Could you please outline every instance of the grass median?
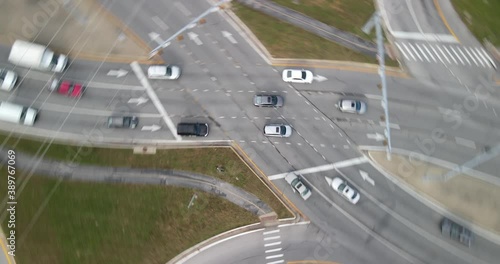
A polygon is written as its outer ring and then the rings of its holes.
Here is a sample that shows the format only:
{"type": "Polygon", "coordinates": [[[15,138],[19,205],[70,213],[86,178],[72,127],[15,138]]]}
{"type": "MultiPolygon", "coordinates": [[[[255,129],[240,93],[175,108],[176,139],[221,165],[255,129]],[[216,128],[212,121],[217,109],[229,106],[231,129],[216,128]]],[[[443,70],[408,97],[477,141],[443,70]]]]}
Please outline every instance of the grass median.
{"type": "Polygon", "coordinates": [[[485,38],[495,46],[500,46],[500,21],[499,17],[500,5],[500,1],[496,0],[482,1],[458,0],[451,0],[452,3],[455,9],[469,29],[481,43],[485,38]]]}
{"type": "MultiPolygon", "coordinates": [[[[165,186],[110,184],[70,181],[59,181],[53,178],[33,176],[22,191],[18,185],[16,212],[16,263],[49,264],[69,263],[77,264],[92,263],[125,264],[148,263],[163,264],[191,246],[220,233],[241,226],[258,222],[258,218],[245,210],[219,197],[190,189],[165,186]],[[187,208],[193,194],[198,195],[192,206],[187,208]]],[[[2,224],[5,233],[10,231],[7,224],[8,217],[2,224]]],[[[4,198],[6,188],[1,188],[0,193],[4,198]]],[[[17,171],[18,178],[23,173],[17,171]]]]}
{"type": "MultiPolygon", "coordinates": [[[[304,30],[261,13],[236,2],[232,2],[232,8],[235,13],[255,35],[275,58],[291,58],[314,59],[349,61],[376,64],[378,63],[376,59],[356,52],[304,30]]],[[[389,66],[398,66],[398,62],[387,59],[385,63],[389,66]]]]}

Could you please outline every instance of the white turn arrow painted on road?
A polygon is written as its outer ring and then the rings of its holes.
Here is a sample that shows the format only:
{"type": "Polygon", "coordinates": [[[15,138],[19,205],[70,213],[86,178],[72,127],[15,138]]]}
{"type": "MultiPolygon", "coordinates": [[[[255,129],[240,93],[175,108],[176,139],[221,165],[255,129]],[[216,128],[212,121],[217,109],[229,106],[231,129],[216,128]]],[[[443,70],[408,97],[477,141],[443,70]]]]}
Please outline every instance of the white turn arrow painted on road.
{"type": "Polygon", "coordinates": [[[137,105],[140,105],[146,103],[149,99],[142,97],[138,97],[140,98],[133,98],[129,99],[128,103],[137,103],[137,105]]]}
{"type": "Polygon", "coordinates": [[[193,32],[189,32],[187,33],[190,40],[194,41],[197,45],[201,45],[203,44],[201,40],[199,39],[197,34],[193,32]]]}
{"type": "Polygon", "coordinates": [[[226,31],[222,31],[222,35],[226,38],[233,44],[237,44],[237,41],[233,38],[231,33],[226,31]]]}
{"type": "Polygon", "coordinates": [[[143,131],[147,131],[148,130],[152,132],[154,132],[161,129],[161,126],[155,125],[151,125],[153,126],[143,126],[141,130],[143,131]]]}
{"type": "Polygon", "coordinates": [[[319,75],[317,75],[313,77],[314,80],[320,82],[322,82],[328,80],[326,77],[319,75]]]}
{"type": "Polygon", "coordinates": [[[375,185],[375,183],[373,179],[369,177],[368,173],[364,171],[360,170],[359,171],[359,172],[363,180],[367,181],[369,183],[373,186],[375,185]]]}
{"type": "Polygon", "coordinates": [[[155,32],[151,32],[148,34],[151,40],[157,42],[160,46],[164,41],[161,39],[160,34],[159,34],[155,32]]]}
{"type": "Polygon", "coordinates": [[[117,70],[111,70],[106,74],[109,76],[116,76],[117,78],[122,77],[128,74],[128,71],[121,69],[117,70]]]}
{"type": "Polygon", "coordinates": [[[381,134],[377,133],[373,134],[367,134],[367,138],[376,140],[377,141],[381,141],[385,140],[385,136],[381,134]]]}
{"type": "Polygon", "coordinates": [[[330,185],[331,187],[333,180],[333,179],[329,177],[326,177],[325,175],[325,179],[327,182],[329,187],[330,185]]]}

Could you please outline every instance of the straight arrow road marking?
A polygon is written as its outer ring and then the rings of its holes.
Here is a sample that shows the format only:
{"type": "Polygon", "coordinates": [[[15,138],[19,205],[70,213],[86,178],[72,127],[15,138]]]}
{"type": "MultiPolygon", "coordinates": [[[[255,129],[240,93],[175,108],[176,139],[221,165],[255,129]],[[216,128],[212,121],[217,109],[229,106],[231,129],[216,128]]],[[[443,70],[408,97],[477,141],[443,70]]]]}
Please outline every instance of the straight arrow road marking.
{"type": "Polygon", "coordinates": [[[373,179],[369,177],[368,173],[364,171],[360,170],[359,171],[359,172],[363,180],[368,182],[369,183],[373,186],[375,185],[375,183],[373,179]]]}
{"type": "Polygon", "coordinates": [[[230,32],[226,31],[222,31],[222,35],[226,38],[233,44],[237,44],[237,42],[234,38],[230,32]]]}
{"type": "Polygon", "coordinates": [[[187,33],[189,38],[189,39],[193,41],[198,45],[202,45],[204,43],[199,39],[197,34],[193,32],[189,32],[187,33]]]}
{"type": "Polygon", "coordinates": [[[326,77],[319,75],[317,75],[313,77],[314,80],[320,82],[322,82],[328,80],[326,77]]]}
{"type": "Polygon", "coordinates": [[[161,39],[160,34],[159,34],[155,32],[151,32],[148,34],[151,40],[156,42],[160,45],[162,45],[164,41],[161,39]]]}
{"type": "Polygon", "coordinates": [[[155,125],[156,124],[149,126],[143,126],[141,130],[144,131],[149,131],[153,132],[157,131],[161,129],[161,126],[155,125]]]}
{"type": "Polygon", "coordinates": [[[385,136],[381,134],[377,133],[373,134],[367,134],[367,138],[369,139],[373,139],[377,141],[381,141],[385,140],[385,136]]]}
{"type": "Polygon", "coordinates": [[[118,69],[120,70],[111,70],[106,74],[109,76],[116,76],[116,78],[119,78],[124,76],[128,74],[128,71],[127,71],[123,69],[118,69]]]}
{"type": "Polygon", "coordinates": [[[128,103],[137,103],[137,105],[140,105],[147,102],[149,99],[142,97],[138,97],[140,98],[133,98],[129,99],[128,103]]]}

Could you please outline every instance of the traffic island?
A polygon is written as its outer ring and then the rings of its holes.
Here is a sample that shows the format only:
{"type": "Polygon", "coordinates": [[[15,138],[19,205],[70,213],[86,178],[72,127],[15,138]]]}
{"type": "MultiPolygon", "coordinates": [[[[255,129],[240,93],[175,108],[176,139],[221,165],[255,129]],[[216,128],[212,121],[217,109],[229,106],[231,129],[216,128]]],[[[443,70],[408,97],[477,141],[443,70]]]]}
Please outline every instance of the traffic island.
{"type": "Polygon", "coordinates": [[[500,187],[493,180],[489,181],[484,180],[464,174],[460,174],[447,180],[442,177],[451,169],[428,162],[423,159],[411,159],[407,156],[392,154],[392,158],[389,162],[385,152],[379,151],[368,151],[367,154],[373,164],[387,176],[399,183],[402,188],[419,197],[423,201],[431,202],[434,205],[444,209],[449,212],[466,221],[480,228],[472,228],[475,232],[480,232],[484,235],[496,240],[500,239],[500,187]]]}
{"type": "MultiPolygon", "coordinates": [[[[152,49],[125,25],[96,0],[44,0],[40,1],[19,0],[15,1],[4,1],[0,10],[0,22],[2,26],[0,33],[0,42],[9,46],[17,39],[31,41],[51,47],[55,51],[67,54],[72,58],[103,61],[127,63],[135,60],[148,63],[148,53],[152,49]]],[[[155,58],[151,63],[159,63],[161,59],[155,58]]]]}

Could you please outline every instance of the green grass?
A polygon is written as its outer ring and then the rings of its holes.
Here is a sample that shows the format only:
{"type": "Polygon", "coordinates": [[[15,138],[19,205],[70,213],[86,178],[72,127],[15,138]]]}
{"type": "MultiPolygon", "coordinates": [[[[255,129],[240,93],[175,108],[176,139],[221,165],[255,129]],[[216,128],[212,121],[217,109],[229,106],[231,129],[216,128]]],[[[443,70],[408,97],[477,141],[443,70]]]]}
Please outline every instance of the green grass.
{"type": "MultiPolygon", "coordinates": [[[[274,195],[251,171],[230,148],[210,148],[180,149],[158,150],[155,155],[141,155],[133,154],[132,150],[122,149],[96,148],[81,147],[78,153],[79,147],[56,144],[51,144],[44,157],[57,160],[70,161],[82,164],[90,164],[103,166],[120,167],[162,169],[174,169],[195,172],[218,178],[241,188],[255,195],[267,204],[277,213],[280,218],[293,217],[290,213],[274,195]],[[225,167],[225,172],[219,173],[216,169],[219,165],[225,167]]],[[[40,148],[44,150],[46,146],[42,142],[24,139],[22,139],[16,144],[17,138],[12,137],[8,138],[4,135],[0,135],[0,142],[7,142],[7,146],[15,146],[16,150],[32,154],[36,153],[40,148]]]]}
{"type": "MultiPolygon", "coordinates": [[[[17,239],[16,262],[20,264],[28,263],[32,264],[59,263],[85,264],[90,263],[122,264],[151,263],[163,264],[184,250],[206,239],[223,232],[243,225],[258,222],[257,217],[243,209],[227,201],[212,195],[188,189],[164,186],[113,184],[69,181],[63,181],[55,188],[58,180],[39,176],[33,176],[18,197],[16,211],[16,232],[17,239]],[[187,210],[187,205],[195,192],[198,197],[191,208],[187,210]],[[38,209],[40,213],[37,218],[38,209]]],[[[2,224],[4,232],[9,232],[5,220],[2,224]]],[[[6,188],[2,187],[0,191],[1,197],[5,196],[6,188]]],[[[18,178],[22,172],[17,171],[18,178]]]]}
{"type": "Polygon", "coordinates": [[[455,9],[469,29],[481,43],[485,38],[492,43],[496,47],[500,46],[500,0],[475,1],[465,0],[452,0],[452,4],[454,5],[455,9]]]}
{"type": "MultiPolygon", "coordinates": [[[[274,58],[292,58],[315,59],[349,61],[377,64],[376,59],[353,51],[335,43],[296,27],[246,7],[236,2],[232,2],[233,10],[238,17],[245,23],[268,50],[274,58]]],[[[397,61],[386,60],[387,66],[398,66],[397,61]]]]}
{"type": "Polygon", "coordinates": [[[341,30],[353,33],[366,39],[372,39],[360,29],[370,18],[375,11],[374,0],[272,0],[276,3],[304,14],[326,24],[337,28],[341,30]],[[294,2],[298,2],[300,4],[295,4],[294,2]]]}

